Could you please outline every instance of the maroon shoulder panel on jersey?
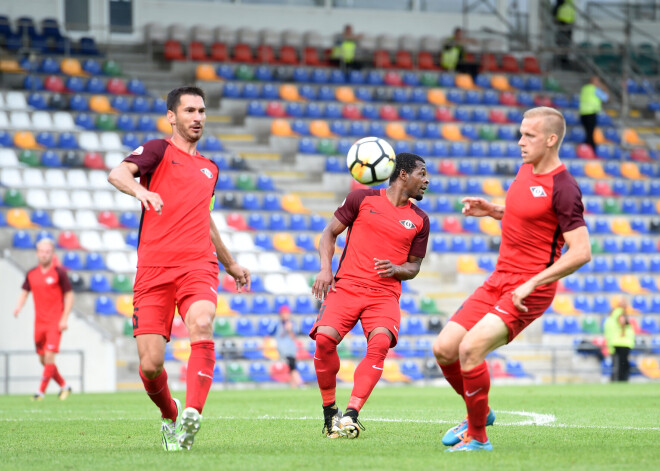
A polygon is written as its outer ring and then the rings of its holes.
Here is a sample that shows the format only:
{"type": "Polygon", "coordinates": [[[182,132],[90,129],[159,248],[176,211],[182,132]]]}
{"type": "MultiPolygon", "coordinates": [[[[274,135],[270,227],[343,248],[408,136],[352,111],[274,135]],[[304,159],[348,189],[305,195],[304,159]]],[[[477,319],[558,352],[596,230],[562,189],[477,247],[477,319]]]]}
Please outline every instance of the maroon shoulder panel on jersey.
{"type": "Polygon", "coordinates": [[[566,170],[559,173],[554,176],[552,202],[554,210],[557,216],[558,221],[562,234],[582,226],[586,225],[583,215],[584,211],[584,207],[582,201],[582,194],[578,184],[569,172],[566,170]]]}
{"type": "Polygon", "coordinates": [[[138,176],[142,176],[153,172],[160,163],[169,144],[168,140],[162,139],[155,139],[146,142],[133,151],[124,161],[133,163],[138,166],[138,176]]]}

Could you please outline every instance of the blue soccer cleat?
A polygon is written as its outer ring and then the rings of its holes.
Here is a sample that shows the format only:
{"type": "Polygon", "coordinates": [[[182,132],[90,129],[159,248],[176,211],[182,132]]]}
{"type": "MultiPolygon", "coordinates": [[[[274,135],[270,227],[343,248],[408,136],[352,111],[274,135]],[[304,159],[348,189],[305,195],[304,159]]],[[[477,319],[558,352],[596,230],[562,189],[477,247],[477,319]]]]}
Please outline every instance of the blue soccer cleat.
{"type": "Polygon", "coordinates": [[[488,439],[484,442],[480,442],[466,435],[461,436],[462,440],[457,444],[445,450],[446,452],[469,451],[491,451],[494,449],[488,439]]]}
{"type": "MultiPolygon", "coordinates": [[[[460,423],[447,431],[443,437],[442,440],[443,445],[448,446],[452,446],[457,444],[461,441],[460,437],[463,433],[467,431],[468,425],[467,418],[460,423]]],[[[494,423],[496,416],[490,408],[487,417],[486,426],[490,426],[494,423]]]]}

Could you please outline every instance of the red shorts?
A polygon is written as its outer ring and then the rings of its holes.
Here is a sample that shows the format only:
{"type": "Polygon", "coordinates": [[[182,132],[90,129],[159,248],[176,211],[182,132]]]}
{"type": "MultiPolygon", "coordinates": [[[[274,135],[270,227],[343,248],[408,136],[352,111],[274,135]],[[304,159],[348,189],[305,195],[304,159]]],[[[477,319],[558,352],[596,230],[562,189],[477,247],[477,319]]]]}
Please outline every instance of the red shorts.
{"type": "Polygon", "coordinates": [[[183,320],[192,302],[206,300],[217,305],[218,265],[209,263],[201,266],[163,267],[139,267],[135,278],[133,304],[134,308],[133,321],[133,332],[134,336],[146,334],[160,334],[169,341],[176,306],[183,320]]]}
{"type": "Polygon", "coordinates": [[[37,354],[42,355],[47,351],[58,353],[62,334],[58,324],[50,325],[45,325],[35,324],[34,339],[37,354]]]}
{"type": "Polygon", "coordinates": [[[557,282],[555,282],[538,287],[523,301],[529,312],[522,312],[515,307],[512,300],[512,293],[515,289],[533,276],[532,274],[520,274],[495,271],[461,306],[449,320],[453,321],[469,330],[489,312],[500,317],[507,326],[509,331],[508,342],[510,342],[525,328],[533,321],[542,315],[552,303],[557,287],[557,282]]]}
{"type": "Polygon", "coordinates": [[[370,288],[340,281],[335,286],[336,292],[330,291],[321,307],[315,323],[309,334],[311,338],[315,340],[317,328],[321,326],[329,326],[335,328],[343,339],[360,319],[366,339],[376,327],[383,327],[387,329],[394,335],[390,347],[394,347],[397,343],[400,324],[400,309],[398,296],[385,289],[370,288]]]}

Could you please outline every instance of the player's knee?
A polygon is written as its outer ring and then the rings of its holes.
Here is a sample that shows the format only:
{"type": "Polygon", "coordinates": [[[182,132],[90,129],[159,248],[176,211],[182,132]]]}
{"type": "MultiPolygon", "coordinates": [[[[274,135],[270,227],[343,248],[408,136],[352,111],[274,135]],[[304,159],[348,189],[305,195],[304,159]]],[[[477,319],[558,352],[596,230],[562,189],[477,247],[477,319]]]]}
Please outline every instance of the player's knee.
{"type": "Polygon", "coordinates": [[[369,339],[367,345],[367,355],[371,357],[384,359],[386,356],[389,350],[391,342],[389,335],[383,332],[379,332],[369,339]]]}
{"type": "Polygon", "coordinates": [[[211,315],[201,313],[190,317],[187,323],[187,327],[189,331],[191,339],[199,340],[203,338],[212,337],[213,329],[213,316],[211,315]]]}
{"type": "Polygon", "coordinates": [[[477,364],[481,362],[480,358],[483,356],[480,350],[475,343],[472,342],[468,339],[463,339],[459,346],[459,356],[462,366],[466,369],[470,369],[470,365],[477,364]]]}
{"type": "Polygon", "coordinates": [[[336,350],[338,342],[335,338],[325,333],[317,333],[316,338],[316,350],[322,355],[330,354],[336,350]]]}
{"type": "Polygon", "coordinates": [[[163,369],[164,362],[157,359],[145,358],[140,358],[140,369],[145,377],[152,379],[158,376],[162,373],[163,369]]]}
{"type": "Polygon", "coordinates": [[[432,346],[432,351],[435,358],[438,363],[445,365],[455,362],[458,357],[458,353],[448,345],[439,338],[436,338],[432,346]]]}

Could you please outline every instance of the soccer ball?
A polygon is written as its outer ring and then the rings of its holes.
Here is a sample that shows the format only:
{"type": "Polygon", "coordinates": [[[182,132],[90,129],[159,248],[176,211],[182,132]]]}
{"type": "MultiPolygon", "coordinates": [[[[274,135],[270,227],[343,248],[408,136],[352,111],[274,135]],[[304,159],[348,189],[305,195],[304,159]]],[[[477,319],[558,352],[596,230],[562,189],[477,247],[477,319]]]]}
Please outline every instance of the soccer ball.
{"type": "Polygon", "coordinates": [[[389,179],[395,167],[395,153],[391,145],[383,139],[375,137],[366,137],[359,140],[352,145],[347,154],[347,166],[353,178],[358,182],[369,185],[375,185],[383,182],[389,179]]]}

